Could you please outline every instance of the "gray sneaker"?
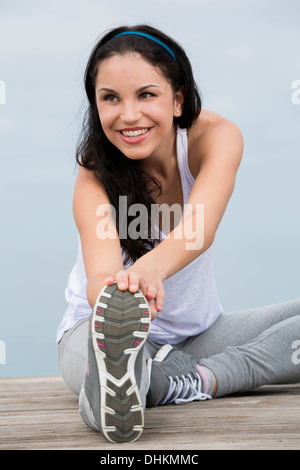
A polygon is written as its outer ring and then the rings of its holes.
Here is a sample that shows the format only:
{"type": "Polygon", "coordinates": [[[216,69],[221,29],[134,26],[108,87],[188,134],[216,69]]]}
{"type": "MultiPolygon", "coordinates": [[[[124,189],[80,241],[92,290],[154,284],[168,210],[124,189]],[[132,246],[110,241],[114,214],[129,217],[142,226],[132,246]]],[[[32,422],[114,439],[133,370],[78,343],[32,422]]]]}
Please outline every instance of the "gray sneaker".
{"type": "Polygon", "coordinates": [[[120,291],[115,283],[110,286],[105,286],[100,293],[90,318],[88,346],[88,366],[84,384],[80,395],[79,404],[80,413],[84,421],[93,429],[98,430],[110,441],[115,443],[136,441],[142,433],[144,424],[143,409],[135,375],[135,362],[138,354],[147,338],[150,324],[150,314],[147,301],[140,291],[133,294],[128,291],[120,291]]]}
{"type": "Polygon", "coordinates": [[[158,352],[154,359],[148,359],[147,363],[149,372],[149,388],[147,394],[147,407],[150,407],[172,403],[176,404],[190,401],[211,399],[212,397],[203,392],[201,378],[197,370],[197,362],[194,357],[181,351],[174,349],[171,345],[165,344],[158,352]]]}

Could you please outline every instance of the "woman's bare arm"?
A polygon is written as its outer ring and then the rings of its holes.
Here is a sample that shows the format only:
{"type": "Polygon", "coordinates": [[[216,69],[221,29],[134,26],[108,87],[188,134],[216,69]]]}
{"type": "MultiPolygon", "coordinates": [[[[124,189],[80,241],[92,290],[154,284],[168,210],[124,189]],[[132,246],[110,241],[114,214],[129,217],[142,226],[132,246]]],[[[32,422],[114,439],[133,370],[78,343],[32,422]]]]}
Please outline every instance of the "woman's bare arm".
{"type": "Polygon", "coordinates": [[[98,208],[102,205],[109,204],[109,200],[91,171],[79,166],[79,171],[74,190],[73,205],[73,212],[75,221],[80,235],[84,262],[87,280],[87,286],[86,293],[89,304],[93,307],[100,291],[104,287],[106,277],[110,275],[115,276],[123,267],[122,253],[116,229],[114,238],[108,238],[104,239],[97,231],[97,227],[100,221],[100,217],[97,213],[98,208]]]}

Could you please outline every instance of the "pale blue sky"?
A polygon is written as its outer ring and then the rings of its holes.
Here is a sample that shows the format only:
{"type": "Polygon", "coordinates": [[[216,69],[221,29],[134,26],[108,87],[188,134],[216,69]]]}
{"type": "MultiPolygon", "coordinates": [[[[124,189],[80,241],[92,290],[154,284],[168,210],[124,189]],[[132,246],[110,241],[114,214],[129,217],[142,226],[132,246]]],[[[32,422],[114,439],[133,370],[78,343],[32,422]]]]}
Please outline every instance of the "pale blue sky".
{"type": "Polygon", "coordinates": [[[176,38],[184,47],[191,60],[205,107],[221,114],[237,123],[244,134],[245,151],[234,194],[216,237],[215,262],[220,296],[225,312],[274,303],[299,296],[300,258],[299,247],[300,225],[299,203],[300,145],[300,104],[292,104],[292,83],[300,78],[299,42],[300,3],[296,0],[279,1],[275,0],[153,0],[149,2],[115,0],[111,2],[97,0],[11,0],[0,4],[0,79],[6,84],[6,104],[0,104],[1,208],[1,294],[0,339],[6,346],[6,364],[0,364],[0,376],[43,375],[58,374],[55,340],[56,329],[65,309],[64,291],[69,273],[76,259],[77,236],[72,216],[72,193],[75,176],[74,151],[84,109],[83,74],[90,51],[97,38],[105,31],[121,24],[150,23],[176,38]]]}

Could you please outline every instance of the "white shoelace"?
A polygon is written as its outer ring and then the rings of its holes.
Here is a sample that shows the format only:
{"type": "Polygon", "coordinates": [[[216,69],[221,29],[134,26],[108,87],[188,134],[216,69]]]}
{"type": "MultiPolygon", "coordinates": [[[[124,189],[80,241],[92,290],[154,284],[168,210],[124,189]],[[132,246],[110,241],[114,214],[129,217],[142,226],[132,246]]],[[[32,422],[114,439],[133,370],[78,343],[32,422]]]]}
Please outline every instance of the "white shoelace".
{"type": "Polygon", "coordinates": [[[189,373],[186,378],[184,375],[180,376],[173,377],[169,376],[170,384],[168,392],[166,398],[159,404],[173,403],[177,404],[183,402],[188,402],[198,400],[202,400],[211,399],[213,398],[209,395],[201,392],[201,380],[200,375],[196,373],[196,378],[193,378],[189,373]],[[171,399],[171,397],[176,390],[177,393],[171,399]]]}

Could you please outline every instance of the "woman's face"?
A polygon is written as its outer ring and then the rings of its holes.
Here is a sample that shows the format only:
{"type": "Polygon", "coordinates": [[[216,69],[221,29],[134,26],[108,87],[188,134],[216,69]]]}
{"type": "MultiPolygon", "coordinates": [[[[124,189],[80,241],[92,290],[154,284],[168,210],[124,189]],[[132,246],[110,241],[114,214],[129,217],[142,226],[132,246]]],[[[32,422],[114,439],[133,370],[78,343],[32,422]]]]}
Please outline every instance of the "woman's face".
{"type": "Polygon", "coordinates": [[[102,62],[99,66],[95,84],[96,99],[99,116],[103,130],[109,140],[113,144],[130,159],[143,159],[152,155],[157,156],[163,155],[169,145],[173,145],[174,132],[173,117],[181,115],[181,108],[183,97],[181,92],[174,94],[170,84],[161,73],[139,55],[134,53],[123,55],[116,55],[102,62]]]}

